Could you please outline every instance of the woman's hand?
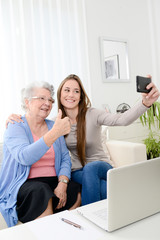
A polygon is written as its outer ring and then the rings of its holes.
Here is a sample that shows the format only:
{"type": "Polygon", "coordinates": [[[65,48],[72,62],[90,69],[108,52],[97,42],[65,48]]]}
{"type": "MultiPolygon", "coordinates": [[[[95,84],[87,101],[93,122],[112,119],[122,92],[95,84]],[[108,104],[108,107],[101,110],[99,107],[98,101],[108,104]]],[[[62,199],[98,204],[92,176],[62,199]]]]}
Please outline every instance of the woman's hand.
{"type": "Polygon", "coordinates": [[[57,186],[54,191],[55,195],[59,198],[59,202],[56,209],[59,209],[65,206],[66,205],[67,197],[67,184],[62,182],[59,182],[57,186]]]}
{"type": "Polygon", "coordinates": [[[58,134],[58,137],[65,135],[69,133],[71,128],[71,123],[69,117],[64,117],[62,120],[62,112],[60,108],[53,127],[54,131],[58,134]]]}
{"type": "MultiPolygon", "coordinates": [[[[160,94],[159,90],[157,88],[153,82],[149,83],[151,84],[148,84],[146,88],[148,89],[152,88],[150,92],[148,93],[142,93],[142,103],[147,107],[149,107],[159,98],[160,94]]],[[[151,77],[149,74],[148,77],[151,77]]]]}
{"type": "Polygon", "coordinates": [[[19,122],[23,122],[23,120],[21,118],[22,116],[18,114],[11,114],[6,121],[6,124],[5,125],[7,129],[8,123],[14,124],[14,121],[19,122]]]}

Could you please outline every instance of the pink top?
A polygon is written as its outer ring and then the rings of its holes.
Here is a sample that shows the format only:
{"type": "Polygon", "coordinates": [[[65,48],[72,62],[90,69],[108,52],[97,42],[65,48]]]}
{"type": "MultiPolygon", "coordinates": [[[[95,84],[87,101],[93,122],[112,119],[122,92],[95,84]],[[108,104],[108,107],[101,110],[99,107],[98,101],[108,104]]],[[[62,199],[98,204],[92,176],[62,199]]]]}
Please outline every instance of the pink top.
{"type": "MultiPolygon", "coordinates": [[[[53,144],[48,151],[42,157],[42,158],[32,165],[30,171],[28,178],[44,177],[51,176],[56,176],[55,165],[55,154],[53,146],[53,144]]],[[[34,142],[40,139],[35,135],[32,133],[33,138],[34,142]]]]}

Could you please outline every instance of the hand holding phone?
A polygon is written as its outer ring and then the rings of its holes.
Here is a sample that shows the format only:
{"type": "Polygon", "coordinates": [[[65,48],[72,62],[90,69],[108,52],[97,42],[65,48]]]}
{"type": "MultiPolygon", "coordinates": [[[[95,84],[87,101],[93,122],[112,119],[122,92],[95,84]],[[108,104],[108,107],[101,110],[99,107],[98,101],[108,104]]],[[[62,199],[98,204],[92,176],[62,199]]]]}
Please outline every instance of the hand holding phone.
{"type": "Polygon", "coordinates": [[[148,93],[150,92],[152,88],[148,89],[146,89],[146,87],[150,82],[151,84],[151,78],[139,76],[136,76],[136,82],[137,88],[137,92],[148,93]]]}

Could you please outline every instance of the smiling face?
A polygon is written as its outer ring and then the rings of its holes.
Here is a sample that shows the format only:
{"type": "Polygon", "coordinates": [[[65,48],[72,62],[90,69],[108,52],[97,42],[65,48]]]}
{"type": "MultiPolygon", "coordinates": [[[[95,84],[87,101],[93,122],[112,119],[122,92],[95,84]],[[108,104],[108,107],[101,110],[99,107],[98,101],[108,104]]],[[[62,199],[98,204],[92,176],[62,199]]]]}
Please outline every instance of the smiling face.
{"type": "Polygon", "coordinates": [[[67,111],[67,109],[73,109],[71,110],[76,109],[77,111],[78,107],[78,104],[79,106],[81,92],[80,87],[77,81],[73,79],[69,79],[71,80],[66,81],[63,86],[61,90],[61,94],[60,99],[61,103],[67,111]]]}
{"type": "Polygon", "coordinates": [[[26,99],[27,114],[29,114],[31,116],[37,117],[43,119],[45,119],[49,114],[52,108],[52,99],[50,91],[44,88],[36,88],[34,91],[33,95],[30,100],[26,99]]]}

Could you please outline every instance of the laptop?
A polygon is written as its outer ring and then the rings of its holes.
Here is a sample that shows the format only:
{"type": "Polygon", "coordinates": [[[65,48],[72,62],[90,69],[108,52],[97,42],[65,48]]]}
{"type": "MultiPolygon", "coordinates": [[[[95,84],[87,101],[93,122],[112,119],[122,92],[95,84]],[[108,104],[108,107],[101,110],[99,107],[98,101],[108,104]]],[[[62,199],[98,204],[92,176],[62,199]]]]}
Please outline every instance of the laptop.
{"type": "Polygon", "coordinates": [[[152,215],[156,213],[160,212],[160,158],[156,158],[150,160],[141,162],[127,166],[112,169],[108,171],[107,176],[107,199],[103,200],[93,203],[77,208],[77,211],[89,220],[105,230],[110,232],[130,224],[152,215]]]}

